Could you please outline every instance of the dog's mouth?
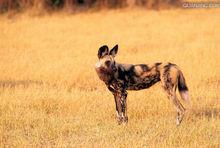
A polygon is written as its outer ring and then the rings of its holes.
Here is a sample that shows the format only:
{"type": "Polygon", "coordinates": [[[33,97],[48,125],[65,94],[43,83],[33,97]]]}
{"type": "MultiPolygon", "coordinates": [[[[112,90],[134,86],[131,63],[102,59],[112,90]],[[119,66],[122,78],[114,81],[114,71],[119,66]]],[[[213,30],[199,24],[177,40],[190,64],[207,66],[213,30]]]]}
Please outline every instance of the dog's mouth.
{"type": "Polygon", "coordinates": [[[113,75],[117,70],[118,69],[114,66],[112,66],[107,68],[103,67],[99,67],[98,69],[101,73],[109,75],[113,75]]]}

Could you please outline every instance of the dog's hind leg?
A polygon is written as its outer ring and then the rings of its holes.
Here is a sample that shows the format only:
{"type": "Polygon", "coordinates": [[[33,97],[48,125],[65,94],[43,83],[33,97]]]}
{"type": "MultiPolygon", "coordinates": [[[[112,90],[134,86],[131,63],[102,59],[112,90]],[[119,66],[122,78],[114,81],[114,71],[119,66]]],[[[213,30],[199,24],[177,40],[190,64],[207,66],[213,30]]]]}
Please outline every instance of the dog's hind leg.
{"type": "Polygon", "coordinates": [[[178,99],[176,94],[176,90],[177,86],[173,84],[170,82],[169,82],[165,84],[163,80],[162,83],[162,85],[164,90],[168,97],[172,102],[174,106],[175,107],[177,112],[176,123],[177,125],[181,125],[180,124],[184,116],[185,109],[183,105],[182,105],[178,99]]]}
{"type": "Polygon", "coordinates": [[[177,111],[177,113],[176,124],[178,125],[180,124],[182,120],[184,115],[185,109],[178,99],[176,95],[176,89],[178,85],[178,73],[179,71],[174,64],[167,64],[162,68],[161,73],[160,79],[161,79],[162,86],[168,96],[169,99],[171,100],[175,107],[177,111]]]}
{"type": "Polygon", "coordinates": [[[177,111],[177,115],[176,122],[177,125],[181,125],[179,124],[181,123],[184,116],[185,109],[178,99],[175,92],[173,92],[170,97],[171,100],[175,107],[177,111]]]}
{"type": "Polygon", "coordinates": [[[174,106],[175,107],[177,112],[176,122],[177,126],[178,124],[179,126],[182,121],[184,116],[185,109],[184,107],[178,99],[176,95],[175,88],[171,89],[173,90],[169,90],[165,89],[166,92],[169,98],[172,102],[174,106]]]}

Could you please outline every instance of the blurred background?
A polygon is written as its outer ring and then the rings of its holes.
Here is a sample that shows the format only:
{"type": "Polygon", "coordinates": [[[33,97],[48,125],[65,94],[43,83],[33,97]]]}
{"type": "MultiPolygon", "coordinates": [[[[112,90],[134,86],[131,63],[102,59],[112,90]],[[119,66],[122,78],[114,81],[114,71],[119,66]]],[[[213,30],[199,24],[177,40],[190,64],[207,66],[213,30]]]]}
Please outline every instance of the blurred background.
{"type": "Polygon", "coordinates": [[[11,10],[22,11],[26,9],[34,9],[39,11],[42,10],[52,11],[57,10],[65,9],[70,11],[70,10],[74,11],[75,10],[85,10],[91,8],[95,9],[112,8],[132,7],[137,6],[149,9],[158,9],[163,8],[180,6],[181,2],[183,2],[183,0],[0,0],[0,10],[1,12],[5,12],[11,10]]]}
{"type": "MultiPolygon", "coordinates": [[[[198,4],[202,2],[198,0],[185,1],[181,0],[0,0],[0,147],[140,147],[220,147],[220,43],[220,8],[195,8],[187,9],[189,2],[198,4]],[[129,63],[138,64],[142,63],[169,62],[177,64],[183,72],[188,86],[191,103],[191,108],[182,102],[187,109],[184,119],[180,127],[176,127],[175,120],[175,108],[162,89],[159,82],[149,89],[140,91],[129,91],[127,100],[129,121],[127,126],[118,126],[115,117],[115,106],[113,96],[99,79],[94,69],[94,65],[98,61],[97,54],[99,47],[105,44],[112,48],[115,44],[119,44],[119,50],[115,60],[120,63],[129,63]]],[[[220,1],[204,0],[202,4],[216,3],[220,1]]]]}

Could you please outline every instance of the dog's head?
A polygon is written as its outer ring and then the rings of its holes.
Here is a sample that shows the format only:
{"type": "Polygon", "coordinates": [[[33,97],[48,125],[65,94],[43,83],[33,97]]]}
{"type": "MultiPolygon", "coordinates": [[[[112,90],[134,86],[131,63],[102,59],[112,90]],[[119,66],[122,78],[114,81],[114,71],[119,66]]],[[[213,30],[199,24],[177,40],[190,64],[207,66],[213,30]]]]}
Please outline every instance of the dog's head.
{"type": "Polygon", "coordinates": [[[99,48],[98,53],[97,55],[99,60],[96,64],[95,67],[98,74],[100,78],[104,81],[108,81],[108,79],[111,79],[109,78],[115,74],[113,73],[117,71],[116,63],[114,59],[115,55],[116,56],[118,49],[118,45],[115,45],[109,52],[109,50],[108,46],[104,45],[99,48]],[[106,78],[103,78],[104,77],[106,78]]]}

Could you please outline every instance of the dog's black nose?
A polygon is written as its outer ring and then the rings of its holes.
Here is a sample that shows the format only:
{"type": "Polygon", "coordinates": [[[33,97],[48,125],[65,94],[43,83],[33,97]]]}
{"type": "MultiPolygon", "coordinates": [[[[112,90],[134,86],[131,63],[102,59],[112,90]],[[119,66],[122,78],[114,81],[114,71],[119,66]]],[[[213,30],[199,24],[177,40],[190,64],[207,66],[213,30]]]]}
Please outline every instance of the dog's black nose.
{"type": "Polygon", "coordinates": [[[111,62],[110,60],[106,61],[105,60],[105,64],[108,68],[110,66],[111,62]]]}

